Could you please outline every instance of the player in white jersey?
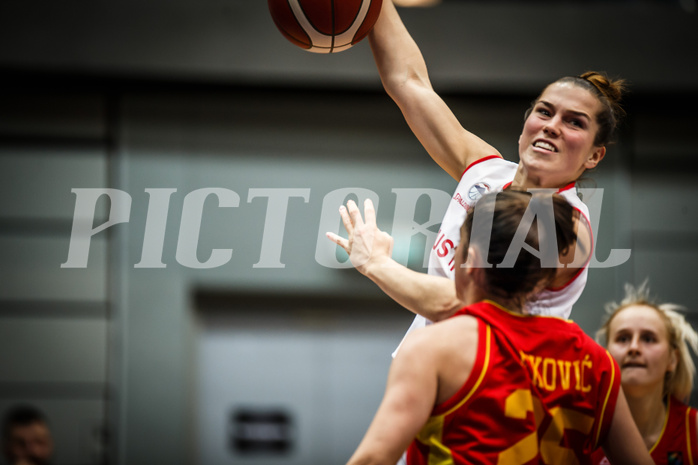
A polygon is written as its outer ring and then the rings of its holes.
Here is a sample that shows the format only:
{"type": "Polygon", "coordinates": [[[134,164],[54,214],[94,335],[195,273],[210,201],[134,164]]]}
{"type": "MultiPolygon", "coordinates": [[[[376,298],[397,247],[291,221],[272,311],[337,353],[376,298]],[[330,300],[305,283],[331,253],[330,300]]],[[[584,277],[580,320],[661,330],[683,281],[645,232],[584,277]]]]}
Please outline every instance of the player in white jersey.
{"type": "MultiPolygon", "coordinates": [[[[579,210],[577,227],[578,241],[576,249],[566,251],[572,258],[582,249],[588,259],[591,255],[592,240],[587,210],[577,196],[575,183],[584,172],[595,167],[604,157],[617,123],[623,112],[619,104],[624,82],[610,79],[601,73],[588,72],[576,77],[566,77],[549,84],[529,108],[519,139],[519,164],[504,161],[495,148],[463,127],[450,109],[432,88],[421,52],[407,31],[391,1],[385,1],[381,14],[369,37],[375,60],[385,89],[400,108],[410,127],[432,158],[459,183],[443,221],[442,228],[432,253],[427,274],[414,271],[393,261],[390,256],[392,244],[388,236],[377,230],[372,206],[365,205],[366,223],[362,220],[359,208],[352,202],[339,210],[350,237],[345,239],[331,233],[327,236],[346,250],[357,269],[371,279],[398,303],[417,314],[415,325],[446,318],[462,306],[455,293],[451,259],[459,238],[456,225],[461,225],[469,204],[486,190],[517,189],[555,189],[579,210]]],[[[538,294],[528,307],[531,312],[567,317],[584,287],[588,260],[560,259],[573,266],[560,267],[552,286],[538,294]]]]}
{"type": "MultiPolygon", "coordinates": [[[[435,276],[442,276],[453,280],[455,263],[454,252],[461,238],[458,223],[462,224],[465,219],[481,196],[487,192],[497,192],[509,187],[517,168],[517,164],[506,161],[497,156],[483,157],[469,166],[464,173],[447,209],[435,242],[430,253],[428,273],[435,276]]],[[[577,268],[567,281],[542,291],[527,303],[526,309],[528,313],[569,318],[573,303],[580,297],[586,283],[588,270],[588,258],[585,258],[583,268],[577,268]]],[[[590,231],[588,207],[579,199],[575,185],[572,183],[555,191],[566,200],[576,209],[579,218],[590,231]]],[[[407,333],[424,326],[431,321],[418,313],[407,333]]],[[[590,242],[594,239],[589,236],[590,242]]]]}

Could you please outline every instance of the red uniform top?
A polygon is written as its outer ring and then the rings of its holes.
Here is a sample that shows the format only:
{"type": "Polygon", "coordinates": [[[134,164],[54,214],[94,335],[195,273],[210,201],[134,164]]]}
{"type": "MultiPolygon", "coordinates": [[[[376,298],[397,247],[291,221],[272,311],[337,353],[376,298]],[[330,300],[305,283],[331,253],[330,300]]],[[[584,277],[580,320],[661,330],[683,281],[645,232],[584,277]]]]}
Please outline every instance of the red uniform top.
{"type": "MultiPolygon", "coordinates": [[[[696,417],[697,411],[670,396],[667,401],[668,406],[664,424],[660,437],[650,450],[650,454],[655,463],[659,465],[698,465],[696,461],[698,446],[696,431],[696,417]]],[[[593,453],[593,465],[610,464],[601,448],[593,453]]]]}
{"type": "Polygon", "coordinates": [[[591,454],[605,438],[611,423],[620,386],[618,366],[610,355],[590,338],[574,323],[554,317],[528,316],[511,313],[487,300],[464,308],[455,315],[471,315],[479,319],[478,350],[471,374],[460,390],[450,399],[435,407],[429,420],[408,448],[407,461],[408,465],[485,464],[515,465],[546,464],[589,464],[591,454]]]}

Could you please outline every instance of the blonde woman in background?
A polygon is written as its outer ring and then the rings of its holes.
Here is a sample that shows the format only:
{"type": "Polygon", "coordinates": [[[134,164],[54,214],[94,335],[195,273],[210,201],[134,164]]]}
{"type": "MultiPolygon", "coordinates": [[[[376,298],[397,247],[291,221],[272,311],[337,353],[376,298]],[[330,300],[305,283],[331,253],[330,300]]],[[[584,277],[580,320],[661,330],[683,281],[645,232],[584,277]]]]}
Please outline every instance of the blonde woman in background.
{"type": "MultiPolygon", "coordinates": [[[[698,354],[698,335],[680,312],[684,308],[670,303],[656,303],[650,297],[646,280],[638,289],[626,284],[624,299],[618,304],[614,303],[607,306],[608,319],[597,333],[597,341],[605,345],[620,367],[622,387],[635,422],[655,463],[673,465],[698,463],[698,435],[697,410],[686,405],[692,389],[695,367],[688,347],[698,354]]],[[[600,449],[593,456],[593,463],[601,465],[609,463],[600,449]]]]}

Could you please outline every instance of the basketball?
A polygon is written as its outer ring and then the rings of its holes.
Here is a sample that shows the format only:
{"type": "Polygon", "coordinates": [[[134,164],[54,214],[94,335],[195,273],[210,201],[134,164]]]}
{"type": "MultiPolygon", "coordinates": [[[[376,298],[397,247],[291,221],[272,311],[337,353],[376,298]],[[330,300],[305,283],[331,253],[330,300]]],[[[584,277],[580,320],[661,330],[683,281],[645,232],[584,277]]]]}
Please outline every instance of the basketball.
{"type": "Polygon", "coordinates": [[[268,0],[268,5],[271,16],[276,26],[285,38],[297,46],[311,52],[318,53],[335,53],[348,49],[360,41],[368,34],[375,23],[380,13],[382,0],[268,0]]]}

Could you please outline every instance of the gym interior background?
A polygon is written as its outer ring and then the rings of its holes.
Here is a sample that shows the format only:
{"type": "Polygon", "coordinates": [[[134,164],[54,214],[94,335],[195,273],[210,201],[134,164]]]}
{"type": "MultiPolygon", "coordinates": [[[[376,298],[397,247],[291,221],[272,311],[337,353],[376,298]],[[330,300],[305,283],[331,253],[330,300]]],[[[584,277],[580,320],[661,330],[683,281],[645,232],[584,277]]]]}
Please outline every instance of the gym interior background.
{"type": "MultiPolygon", "coordinates": [[[[59,2],[39,1],[0,4],[0,215],[0,412],[16,401],[31,401],[47,412],[56,436],[56,465],[342,464],[356,447],[381,398],[391,354],[412,319],[354,270],[332,266],[344,259],[327,248],[324,230],[339,227],[338,206],[352,191],[379,198],[378,225],[397,236],[396,256],[412,268],[423,269],[423,256],[437,231],[419,227],[438,220],[456,183],[430,160],[380,86],[367,41],[337,55],[313,55],[289,44],[274,27],[263,0],[59,2]],[[96,202],[94,228],[118,216],[122,221],[92,236],[86,267],[61,267],[66,264],[79,189],[106,189],[122,192],[96,202]],[[208,192],[199,216],[190,206],[208,192]]],[[[698,128],[698,15],[693,1],[555,2],[550,1],[498,2],[445,0],[434,8],[400,10],[426,58],[434,85],[464,124],[514,161],[524,111],[545,84],[561,76],[593,69],[629,79],[628,114],[618,142],[584,185],[603,188],[596,253],[599,262],[630,249],[630,257],[619,266],[592,268],[587,287],[572,316],[590,334],[598,327],[605,302],[620,299],[624,282],[639,283],[648,277],[654,295],[689,307],[689,319],[697,325],[693,268],[698,258],[697,184],[698,128]]]]}

